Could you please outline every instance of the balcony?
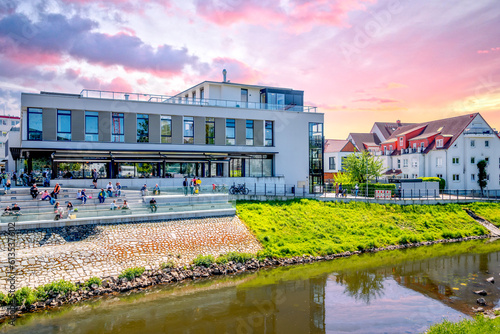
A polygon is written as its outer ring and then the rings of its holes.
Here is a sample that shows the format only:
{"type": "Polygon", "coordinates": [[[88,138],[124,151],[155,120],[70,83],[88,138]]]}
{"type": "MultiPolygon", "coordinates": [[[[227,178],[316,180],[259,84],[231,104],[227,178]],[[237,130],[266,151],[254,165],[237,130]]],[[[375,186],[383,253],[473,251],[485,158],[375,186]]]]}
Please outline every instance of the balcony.
{"type": "Polygon", "coordinates": [[[175,97],[163,95],[132,93],[94,90],[83,89],[80,94],[80,98],[106,99],[111,100],[138,101],[142,102],[161,103],[191,105],[195,106],[208,107],[238,108],[247,109],[272,110],[281,111],[306,112],[317,113],[317,107],[309,106],[288,105],[278,104],[272,104],[256,102],[246,102],[230,100],[208,99],[175,97]]]}
{"type": "Polygon", "coordinates": [[[464,135],[467,137],[473,137],[486,138],[490,137],[492,138],[496,136],[496,134],[489,128],[469,128],[464,131],[464,135]]]}

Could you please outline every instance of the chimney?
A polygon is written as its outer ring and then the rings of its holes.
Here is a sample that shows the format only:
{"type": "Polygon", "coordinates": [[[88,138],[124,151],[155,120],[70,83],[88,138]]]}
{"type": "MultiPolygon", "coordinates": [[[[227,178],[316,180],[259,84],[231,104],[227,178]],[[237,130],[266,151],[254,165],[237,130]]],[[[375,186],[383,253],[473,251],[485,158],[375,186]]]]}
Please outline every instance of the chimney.
{"type": "Polygon", "coordinates": [[[226,78],[227,70],[225,69],[224,68],[222,72],[223,76],[223,82],[226,82],[226,78]]]}
{"type": "Polygon", "coordinates": [[[401,126],[401,122],[402,121],[398,120],[396,122],[399,128],[401,126]]]}

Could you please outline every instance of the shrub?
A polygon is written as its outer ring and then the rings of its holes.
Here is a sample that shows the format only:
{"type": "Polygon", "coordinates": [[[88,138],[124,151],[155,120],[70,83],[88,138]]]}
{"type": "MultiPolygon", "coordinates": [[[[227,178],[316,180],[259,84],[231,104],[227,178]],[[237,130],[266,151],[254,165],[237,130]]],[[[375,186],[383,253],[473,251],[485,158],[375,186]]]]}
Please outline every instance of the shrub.
{"type": "Polygon", "coordinates": [[[48,298],[50,294],[60,294],[65,295],[70,292],[76,291],[76,285],[71,282],[63,280],[58,281],[46,284],[37,288],[36,290],[37,300],[44,300],[48,298]]]}
{"type": "Polygon", "coordinates": [[[131,267],[133,268],[128,268],[122,271],[122,273],[117,277],[120,278],[126,278],[130,281],[137,277],[141,276],[144,273],[145,269],[144,267],[131,267]]]}
{"type": "Polygon", "coordinates": [[[102,282],[102,279],[98,277],[91,277],[85,282],[85,286],[90,287],[94,284],[98,284],[96,285],[101,286],[102,282]]]}
{"type": "Polygon", "coordinates": [[[224,264],[230,262],[230,261],[238,263],[244,263],[250,260],[254,257],[253,254],[247,253],[234,252],[230,252],[219,256],[216,261],[219,264],[224,264]]]}
{"type": "Polygon", "coordinates": [[[29,287],[23,287],[15,292],[14,294],[14,298],[16,305],[24,305],[22,304],[28,305],[32,304],[37,301],[37,294],[35,290],[29,287]]]}
{"type": "Polygon", "coordinates": [[[421,177],[418,179],[422,179],[424,183],[425,182],[439,182],[439,190],[444,190],[445,188],[446,182],[443,178],[435,177],[421,177]]]}
{"type": "Polygon", "coordinates": [[[208,268],[211,264],[215,262],[215,258],[211,255],[203,256],[204,255],[200,255],[194,259],[193,262],[196,266],[203,266],[208,268]]]}
{"type": "Polygon", "coordinates": [[[160,265],[160,269],[162,270],[168,268],[174,268],[175,266],[174,262],[170,260],[171,261],[161,263],[160,265]]]}
{"type": "Polygon", "coordinates": [[[11,303],[12,299],[12,298],[9,294],[5,294],[1,292],[0,293],[0,305],[7,305],[11,303]]]}

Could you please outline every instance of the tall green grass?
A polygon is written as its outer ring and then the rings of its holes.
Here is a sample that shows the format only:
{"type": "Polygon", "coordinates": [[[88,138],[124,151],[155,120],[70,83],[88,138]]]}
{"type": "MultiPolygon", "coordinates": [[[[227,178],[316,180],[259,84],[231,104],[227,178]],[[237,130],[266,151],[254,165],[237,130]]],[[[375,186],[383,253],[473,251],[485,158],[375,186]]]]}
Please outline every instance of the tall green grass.
{"type": "Polygon", "coordinates": [[[468,208],[475,212],[475,213],[489,221],[498,227],[500,226],[500,204],[496,203],[489,203],[477,202],[468,205],[468,208]]]}
{"type": "Polygon", "coordinates": [[[433,325],[429,329],[426,333],[429,334],[481,334],[500,333],[500,318],[488,319],[481,315],[480,315],[473,319],[466,319],[456,323],[453,323],[446,320],[441,323],[433,325]]]}
{"type": "Polygon", "coordinates": [[[464,212],[461,206],[456,204],[425,206],[421,205],[400,206],[391,204],[385,205],[356,202],[326,202],[302,199],[298,200],[262,202],[238,202],[237,207],[238,215],[249,227],[264,247],[261,256],[287,257],[306,254],[313,255],[321,255],[368,249],[392,245],[487,234],[487,230],[476,222],[464,212]]]}

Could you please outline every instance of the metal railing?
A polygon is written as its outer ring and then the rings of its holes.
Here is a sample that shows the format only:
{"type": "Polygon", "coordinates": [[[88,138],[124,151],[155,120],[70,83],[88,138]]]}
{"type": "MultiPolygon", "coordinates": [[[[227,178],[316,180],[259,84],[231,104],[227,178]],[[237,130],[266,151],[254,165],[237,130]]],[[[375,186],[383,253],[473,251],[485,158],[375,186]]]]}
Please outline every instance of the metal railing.
{"type": "Polygon", "coordinates": [[[189,105],[213,107],[241,108],[246,109],[253,109],[300,112],[308,112],[317,113],[317,107],[311,106],[301,106],[292,104],[288,105],[280,104],[274,104],[255,102],[248,102],[229,100],[198,98],[193,98],[177,97],[162,95],[120,92],[83,89],[80,94],[81,97],[88,98],[105,99],[131,101],[137,101],[159,103],[163,103],[189,105]]]}

